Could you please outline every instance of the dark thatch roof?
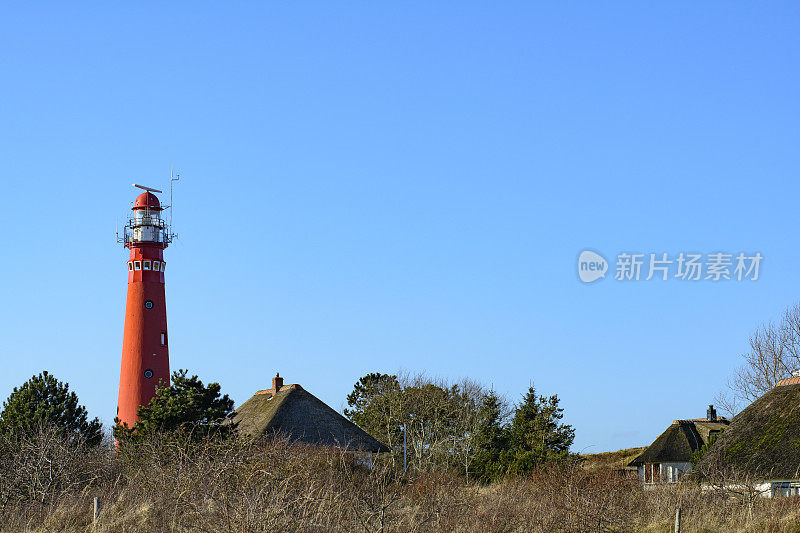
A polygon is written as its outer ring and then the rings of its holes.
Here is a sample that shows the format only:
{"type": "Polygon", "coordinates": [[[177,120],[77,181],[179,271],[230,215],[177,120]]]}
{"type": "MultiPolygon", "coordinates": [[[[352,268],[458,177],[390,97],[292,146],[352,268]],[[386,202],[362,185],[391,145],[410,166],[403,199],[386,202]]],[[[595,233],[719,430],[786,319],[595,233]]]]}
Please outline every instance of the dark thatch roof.
{"type": "Polygon", "coordinates": [[[389,449],[356,425],[297,384],[282,386],[276,395],[270,390],[260,391],[236,409],[233,417],[240,435],[254,440],[279,434],[287,437],[291,440],[315,445],[336,446],[349,449],[373,452],[385,452],[389,449]]]}
{"type": "Polygon", "coordinates": [[[712,434],[721,430],[727,426],[727,420],[721,419],[715,422],[705,420],[675,420],[657,439],[628,465],[637,466],[647,463],[682,462],[689,462],[694,452],[704,445],[712,434]]]}
{"type": "Polygon", "coordinates": [[[754,476],[761,479],[800,479],[800,384],[777,385],[755,401],[735,417],[730,425],[710,448],[698,465],[698,470],[713,473],[717,469],[731,470],[742,476],[754,476]]]}

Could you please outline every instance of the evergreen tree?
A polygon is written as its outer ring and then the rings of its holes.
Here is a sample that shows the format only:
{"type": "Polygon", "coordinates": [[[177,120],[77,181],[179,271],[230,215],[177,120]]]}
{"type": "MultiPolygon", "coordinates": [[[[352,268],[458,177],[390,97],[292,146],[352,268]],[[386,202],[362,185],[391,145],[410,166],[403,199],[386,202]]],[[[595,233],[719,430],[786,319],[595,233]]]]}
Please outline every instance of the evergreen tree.
{"type": "Polygon", "coordinates": [[[37,376],[33,376],[20,387],[15,387],[11,395],[3,404],[3,409],[0,415],[0,435],[7,435],[35,432],[45,426],[51,426],[65,436],[83,441],[90,445],[99,444],[102,439],[102,425],[97,418],[89,420],[86,408],[79,404],[77,395],[69,390],[69,384],[59,381],[45,370],[37,376]]]}
{"type": "Polygon", "coordinates": [[[508,431],[505,422],[507,416],[506,407],[502,399],[492,390],[484,395],[479,414],[479,421],[476,432],[475,449],[475,458],[472,469],[474,478],[484,482],[488,482],[503,478],[504,470],[501,457],[508,444],[508,431]]]}
{"type": "Polygon", "coordinates": [[[157,388],[156,395],[147,406],[140,406],[138,410],[139,419],[131,428],[120,423],[119,419],[115,419],[114,435],[118,442],[135,442],[143,440],[155,434],[169,435],[194,440],[198,440],[210,435],[227,436],[236,428],[228,419],[233,410],[233,401],[226,395],[220,396],[221,387],[219,383],[211,383],[207,386],[195,375],[187,377],[187,369],[173,372],[171,386],[157,388]]]}
{"type": "Polygon", "coordinates": [[[559,407],[558,395],[547,397],[537,395],[532,385],[515,412],[509,432],[509,447],[503,454],[507,473],[520,475],[529,472],[536,466],[545,462],[561,460],[569,457],[569,448],[574,439],[574,428],[559,421],[563,418],[563,409],[559,407]]]}
{"type": "Polygon", "coordinates": [[[391,420],[392,396],[401,392],[401,387],[396,375],[392,375],[380,373],[371,373],[362,377],[355,383],[353,391],[347,397],[347,403],[349,407],[344,409],[344,415],[367,432],[386,442],[394,442],[399,431],[396,423],[391,420]]]}

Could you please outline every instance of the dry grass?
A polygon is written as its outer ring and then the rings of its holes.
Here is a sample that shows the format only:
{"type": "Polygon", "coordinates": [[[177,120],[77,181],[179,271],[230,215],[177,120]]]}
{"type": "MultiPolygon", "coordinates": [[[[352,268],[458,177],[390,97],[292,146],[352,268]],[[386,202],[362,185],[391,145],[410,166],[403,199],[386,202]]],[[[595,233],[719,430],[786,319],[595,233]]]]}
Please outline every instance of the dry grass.
{"type": "Polygon", "coordinates": [[[594,472],[605,469],[623,469],[634,459],[644,451],[647,447],[638,447],[615,451],[582,455],[584,468],[590,471],[594,472]]]}
{"type": "Polygon", "coordinates": [[[209,532],[447,532],[670,531],[675,508],[682,507],[685,532],[715,531],[780,532],[800,531],[797,500],[758,500],[752,510],[738,500],[715,494],[702,494],[694,483],[644,492],[636,481],[616,475],[611,468],[589,471],[578,462],[541,468],[524,479],[512,479],[488,486],[473,485],[451,471],[404,476],[379,459],[369,469],[361,458],[335,450],[292,445],[282,440],[256,446],[240,443],[207,441],[190,445],[153,441],[115,454],[112,447],[92,450],[45,435],[12,445],[0,443],[0,531],[209,532]],[[91,497],[100,495],[104,506],[96,529],[91,524],[91,497]]]}

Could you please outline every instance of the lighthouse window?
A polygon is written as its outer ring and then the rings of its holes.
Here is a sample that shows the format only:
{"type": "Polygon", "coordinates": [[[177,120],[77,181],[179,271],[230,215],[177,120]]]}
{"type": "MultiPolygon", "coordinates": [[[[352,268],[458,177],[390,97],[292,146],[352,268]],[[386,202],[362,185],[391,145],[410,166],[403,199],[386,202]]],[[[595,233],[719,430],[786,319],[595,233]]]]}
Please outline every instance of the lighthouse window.
{"type": "Polygon", "coordinates": [[[132,262],[128,262],[127,265],[128,265],[128,269],[129,271],[133,271],[133,264],[132,262]]]}
{"type": "Polygon", "coordinates": [[[152,378],[154,374],[152,370],[150,369],[146,369],[144,372],[144,377],[148,379],[152,378]]]}
{"type": "Polygon", "coordinates": [[[146,259],[143,263],[143,270],[151,270],[151,261],[147,260],[146,259]]]}
{"type": "Polygon", "coordinates": [[[166,332],[161,332],[161,344],[162,346],[166,346],[167,342],[167,336],[166,332]]]}
{"type": "Polygon", "coordinates": [[[141,261],[134,261],[134,269],[137,271],[141,270],[141,261]]]}
{"type": "Polygon", "coordinates": [[[161,265],[161,272],[164,272],[165,271],[165,267],[166,263],[164,262],[162,262],[161,265]]]}
{"type": "Polygon", "coordinates": [[[160,269],[160,262],[158,261],[153,261],[153,270],[155,271],[159,271],[160,269]]]}
{"type": "Polygon", "coordinates": [[[146,300],[144,304],[145,308],[148,309],[152,309],[154,305],[152,300],[146,300]]]}

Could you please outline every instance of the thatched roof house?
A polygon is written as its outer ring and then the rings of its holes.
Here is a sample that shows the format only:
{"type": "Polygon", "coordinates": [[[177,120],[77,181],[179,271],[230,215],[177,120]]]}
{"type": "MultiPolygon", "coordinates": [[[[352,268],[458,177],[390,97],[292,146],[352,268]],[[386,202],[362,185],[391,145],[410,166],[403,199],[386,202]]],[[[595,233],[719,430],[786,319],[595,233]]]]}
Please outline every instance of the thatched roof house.
{"type": "Polygon", "coordinates": [[[240,435],[253,440],[276,435],[285,436],[294,441],[323,446],[335,446],[348,449],[372,452],[385,452],[389,449],[356,425],[297,384],[283,385],[283,378],[276,374],[271,389],[259,391],[235,410],[233,417],[240,435]]]}
{"type": "Polygon", "coordinates": [[[691,459],[693,454],[709,441],[711,437],[717,434],[728,425],[729,421],[716,415],[716,410],[710,405],[705,419],[676,420],[648,447],[628,465],[637,467],[641,481],[645,483],[673,483],[678,481],[682,475],[691,470],[691,459]]]}
{"type": "Polygon", "coordinates": [[[771,390],[760,397],[735,417],[730,425],[709,450],[697,466],[699,471],[706,476],[724,475],[741,479],[760,480],[770,485],[769,490],[771,495],[800,493],[800,377],[783,379],[771,390]]]}

